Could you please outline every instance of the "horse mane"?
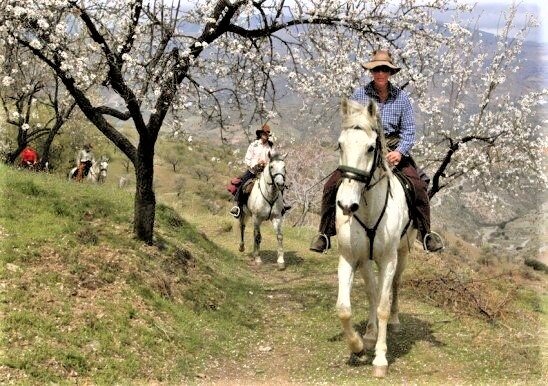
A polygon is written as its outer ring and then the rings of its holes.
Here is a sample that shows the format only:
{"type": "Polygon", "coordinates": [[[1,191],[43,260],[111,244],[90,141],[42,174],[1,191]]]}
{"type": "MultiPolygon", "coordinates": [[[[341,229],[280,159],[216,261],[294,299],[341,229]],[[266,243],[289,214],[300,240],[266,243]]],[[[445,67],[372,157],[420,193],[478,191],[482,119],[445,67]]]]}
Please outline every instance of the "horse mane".
{"type": "Polygon", "coordinates": [[[390,171],[386,159],[386,157],[388,150],[380,116],[376,102],[370,99],[368,105],[364,106],[359,102],[351,100],[343,101],[343,119],[342,124],[343,130],[350,129],[360,129],[366,131],[374,131],[377,135],[377,139],[380,144],[381,156],[382,154],[381,161],[379,166],[386,171],[390,171]]]}

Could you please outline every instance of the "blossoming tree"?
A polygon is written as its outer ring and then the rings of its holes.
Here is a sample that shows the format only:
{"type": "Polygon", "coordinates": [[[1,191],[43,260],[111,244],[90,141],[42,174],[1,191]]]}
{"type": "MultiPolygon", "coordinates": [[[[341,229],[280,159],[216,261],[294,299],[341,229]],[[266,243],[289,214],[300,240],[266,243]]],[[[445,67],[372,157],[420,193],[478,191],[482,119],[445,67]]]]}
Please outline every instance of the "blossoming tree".
{"type": "Polygon", "coordinates": [[[5,42],[0,47],[0,80],[0,103],[4,113],[4,121],[13,127],[15,132],[13,138],[6,136],[2,152],[6,162],[11,164],[15,161],[23,149],[30,144],[42,138],[42,146],[39,150],[40,158],[40,167],[44,168],[49,159],[50,148],[55,137],[72,114],[76,103],[64,90],[59,80],[55,77],[50,68],[33,55],[24,47],[16,45],[10,45],[5,42]]]}
{"type": "Polygon", "coordinates": [[[521,25],[516,25],[517,6],[512,5],[502,15],[500,29],[490,49],[478,31],[471,28],[460,29],[459,38],[448,42],[436,63],[437,73],[433,72],[429,79],[428,93],[422,93],[417,100],[423,123],[424,134],[417,145],[418,152],[433,175],[430,198],[443,189],[448,190],[463,183],[480,193],[477,197],[491,203],[492,207],[501,204],[498,195],[502,191],[509,196],[530,195],[533,191],[544,190],[546,182],[543,166],[543,154],[547,144],[542,129],[542,119],[538,113],[548,94],[548,90],[535,81],[527,83],[527,75],[523,70],[525,63],[523,48],[528,31],[539,24],[532,15],[528,15],[521,25]]]}
{"type": "Polygon", "coordinates": [[[167,117],[176,125],[185,114],[200,114],[219,123],[222,137],[226,126],[235,120],[244,123],[276,115],[277,102],[286,96],[284,85],[287,79],[298,91],[327,101],[347,95],[356,82],[360,69],[359,63],[367,59],[372,49],[387,47],[398,57],[417,92],[427,85],[429,67],[424,64],[435,60],[441,46],[451,39],[452,29],[439,29],[432,12],[442,12],[458,5],[452,0],[434,0],[393,2],[386,0],[197,0],[191,3],[179,1],[104,0],[0,0],[0,38],[27,48],[54,71],[88,119],[131,160],[135,168],[136,180],[134,232],[139,239],[152,243],[156,201],[153,186],[153,164],[155,143],[167,117]],[[131,121],[139,137],[137,145],[118,130],[114,119],[131,121]],[[97,102],[92,95],[116,94],[116,98],[97,102]]]}

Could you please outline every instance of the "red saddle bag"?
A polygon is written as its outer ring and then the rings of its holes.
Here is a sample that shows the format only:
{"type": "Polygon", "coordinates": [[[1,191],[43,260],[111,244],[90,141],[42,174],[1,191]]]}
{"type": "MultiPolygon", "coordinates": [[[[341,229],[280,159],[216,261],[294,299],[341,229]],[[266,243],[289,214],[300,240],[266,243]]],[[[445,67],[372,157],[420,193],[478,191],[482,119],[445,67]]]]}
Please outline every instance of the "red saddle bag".
{"type": "Polygon", "coordinates": [[[237,177],[235,177],[231,179],[229,184],[226,187],[227,190],[233,195],[235,195],[241,183],[241,179],[237,177]]]}

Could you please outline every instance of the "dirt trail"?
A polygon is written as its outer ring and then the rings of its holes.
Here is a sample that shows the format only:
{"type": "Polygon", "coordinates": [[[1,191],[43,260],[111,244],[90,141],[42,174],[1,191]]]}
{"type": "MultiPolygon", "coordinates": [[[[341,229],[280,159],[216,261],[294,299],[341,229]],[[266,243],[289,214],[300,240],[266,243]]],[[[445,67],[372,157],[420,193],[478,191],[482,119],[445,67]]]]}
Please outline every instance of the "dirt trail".
{"type": "Polygon", "coordinates": [[[224,363],[214,363],[199,379],[199,384],[216,385],[294,385],[300,383],[290,377],[288,370],[288,361],[292,362],[293,367],[297,361],[306,361],[310,354],[306,348],[298,344],[297,340],[280,325],[280,321],[291,320],[291,315],[303,308],[303,304],[284,288],[293,282],[307,279],[297,272],[287,269],[283,271],[277,271],[274,253],[270,253],[271,256],[266,258],[264,264],[258,267],[250,259],[248,265],[264,285],[268,306],[262,316],[261,324],[264,330],[251,351],[244,353],[239,353],[243,358],[233,359],[227,358],[224,363]]]}

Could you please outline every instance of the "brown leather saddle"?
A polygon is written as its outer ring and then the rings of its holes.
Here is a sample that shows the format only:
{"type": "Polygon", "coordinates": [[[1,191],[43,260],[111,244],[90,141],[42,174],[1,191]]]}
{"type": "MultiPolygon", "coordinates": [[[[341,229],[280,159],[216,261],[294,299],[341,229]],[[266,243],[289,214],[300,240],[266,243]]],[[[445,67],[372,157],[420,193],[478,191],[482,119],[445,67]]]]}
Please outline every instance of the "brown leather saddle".
{"type": "Polygon", "coordinates": [[[251,192],[257,179],[258,178],[252,178],[247,181],[246,181],[242,187],[242,192],[247,195],[249,195],[251,192]]]}

